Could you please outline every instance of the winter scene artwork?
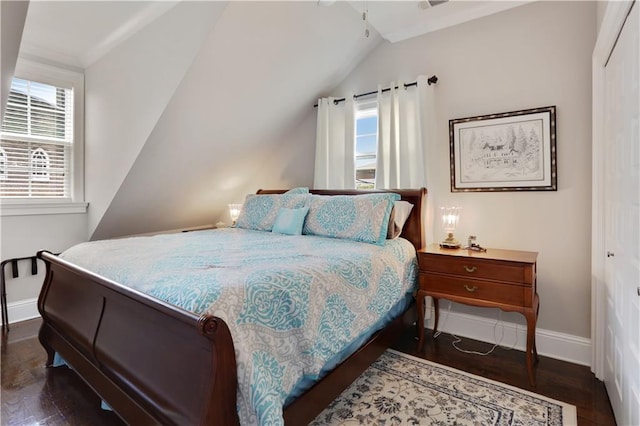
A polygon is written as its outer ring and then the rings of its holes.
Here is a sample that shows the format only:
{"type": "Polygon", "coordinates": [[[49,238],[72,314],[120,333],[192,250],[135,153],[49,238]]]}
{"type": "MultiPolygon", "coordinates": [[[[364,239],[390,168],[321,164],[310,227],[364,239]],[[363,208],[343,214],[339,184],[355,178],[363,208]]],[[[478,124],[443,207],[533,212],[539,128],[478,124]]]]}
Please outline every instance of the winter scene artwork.
{"type": "Polygon", "coordinates": [[[531,190],[556,190],[555,151],[555,107],[548,107],[529,110],[460,119],[450,121],[452,191],[508,191],[531,190]]]}
{"type": "Polygon", "coordinates": [[[466,183],[495,181],[494,182],[517,180],[539,180],[543,178],[541,141],[542,123],[540,119],[532,121],[523,121],[502,125],[474,127],[460,130],[460,145],[461,181],[466,183]]]}

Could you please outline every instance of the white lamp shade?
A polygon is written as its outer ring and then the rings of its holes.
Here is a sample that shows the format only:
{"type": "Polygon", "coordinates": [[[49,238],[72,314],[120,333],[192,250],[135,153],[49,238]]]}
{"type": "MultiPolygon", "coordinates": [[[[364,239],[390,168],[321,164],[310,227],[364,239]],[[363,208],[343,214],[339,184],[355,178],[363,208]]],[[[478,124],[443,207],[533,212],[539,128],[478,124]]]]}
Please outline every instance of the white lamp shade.
{"type": "Polygon", "coordinates": [[[241,204],[231,203],[233,204],[228,204],[229,213],[232,223],[236,222],[240,214],[243,205],[241,204]]]}
{"type": "Polygon", "coordinates": [[[459,219],[459,207],[441,207],[441,215],[442,225],[446,233],[452,233],[456,229],[459,219]]]}

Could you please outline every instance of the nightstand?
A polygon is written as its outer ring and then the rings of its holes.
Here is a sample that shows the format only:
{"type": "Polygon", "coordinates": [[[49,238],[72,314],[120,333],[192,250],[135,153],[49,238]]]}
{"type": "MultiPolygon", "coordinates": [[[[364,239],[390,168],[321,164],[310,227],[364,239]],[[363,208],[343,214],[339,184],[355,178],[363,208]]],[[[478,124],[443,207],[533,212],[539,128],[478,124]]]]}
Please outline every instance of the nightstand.
{"type": "Polygon", "coordinates": [[[433,297],[435,313],[433,332],[437,331],[439,312],[438,300],[442,298],[456,302],[474,306],[499,308],[504,311],[519,312],[525,316],[527,324],[526,364],[531,385],[535,387],[535,377],[533,365],[538,359],[535,341],[535,331],[539,306],[539,300],[536,288],[536,272],[537,252],[494,249],[489,249],[485,252],[481,252],[463,249],[446,249],[434,244],[418,251],[418,256],[420,273],[419,279],[420,285],[416,294],[418,313],[418,350],[422,351],[424,343],[424,296],[433,297]]]}

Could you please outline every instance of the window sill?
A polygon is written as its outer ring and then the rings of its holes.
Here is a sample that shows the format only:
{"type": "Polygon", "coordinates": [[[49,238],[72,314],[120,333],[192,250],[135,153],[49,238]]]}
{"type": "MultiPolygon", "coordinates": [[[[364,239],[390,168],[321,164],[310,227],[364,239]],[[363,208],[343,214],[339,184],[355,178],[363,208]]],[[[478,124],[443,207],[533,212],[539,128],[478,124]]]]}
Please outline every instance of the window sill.
{"type": "Polygon", "coordinates": [[[2,201],[0,204],[0,216],[16,216],[39,215],[64,214],[81,214],[87,212],[88,203],[84,202],[18,202],[20,203],[2,201]]]}

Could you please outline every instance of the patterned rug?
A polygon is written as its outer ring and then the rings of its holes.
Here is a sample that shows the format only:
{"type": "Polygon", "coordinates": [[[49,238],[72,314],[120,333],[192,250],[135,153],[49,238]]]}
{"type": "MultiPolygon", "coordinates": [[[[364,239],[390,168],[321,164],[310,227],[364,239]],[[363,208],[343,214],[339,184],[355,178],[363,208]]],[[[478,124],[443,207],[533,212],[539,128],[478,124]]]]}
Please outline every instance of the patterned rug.
{"type": "Polygon", "coordinates": [[[353,425],[357,424],[376,425],[471,425],[476,426],[499,425],[550,425],[557,426],[577,424],[576,407],[571,405],[504,384],[466,373],[392,350],[388,350],[374,363],[324,411],[310,425],[353,425]]]}

